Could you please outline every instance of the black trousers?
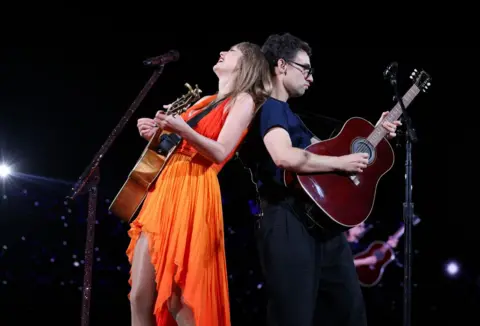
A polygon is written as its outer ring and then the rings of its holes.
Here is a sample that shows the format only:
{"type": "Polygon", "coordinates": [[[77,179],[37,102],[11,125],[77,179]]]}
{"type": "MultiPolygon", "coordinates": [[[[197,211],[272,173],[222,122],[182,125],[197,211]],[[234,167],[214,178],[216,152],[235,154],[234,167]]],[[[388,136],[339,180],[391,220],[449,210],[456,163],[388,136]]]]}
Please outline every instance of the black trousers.
{"type": "Polygon", "coordinates": [[[256,232],[257,244],[261,263],[266,281],[266,285],[269,301],[267,309],[267,320],[269,326],[310,326],[314,325],[331,326],[363,326],[367,325],[363,298],[355,269],[351,250],[343,233],[329,234],[308,222],[309,218],[297,208],[292,197],[271,203],[262,203],[264,215],[259,222],[256,232]]]}

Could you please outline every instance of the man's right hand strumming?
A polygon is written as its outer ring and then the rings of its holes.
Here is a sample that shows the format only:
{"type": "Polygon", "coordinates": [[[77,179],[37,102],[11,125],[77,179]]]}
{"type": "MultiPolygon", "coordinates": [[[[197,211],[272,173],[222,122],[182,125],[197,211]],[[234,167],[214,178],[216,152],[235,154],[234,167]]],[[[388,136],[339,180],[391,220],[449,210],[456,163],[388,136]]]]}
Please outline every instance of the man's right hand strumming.
{"type": "Polygon", "coordinates": [[[137,123],[137,127],[141,136],[148,141],[152,138],[158,129],[158,127],[154,120],[149,118],[140,118],[137,123]]]}
{"type": "Polygon", "coordinates": [[[347,155],[337,157],[337,169],[342,171],[351,172],[363,172],[363,169],[367,167],[368,159],[368,154],[364,153],[356,153],[347,155]]]}

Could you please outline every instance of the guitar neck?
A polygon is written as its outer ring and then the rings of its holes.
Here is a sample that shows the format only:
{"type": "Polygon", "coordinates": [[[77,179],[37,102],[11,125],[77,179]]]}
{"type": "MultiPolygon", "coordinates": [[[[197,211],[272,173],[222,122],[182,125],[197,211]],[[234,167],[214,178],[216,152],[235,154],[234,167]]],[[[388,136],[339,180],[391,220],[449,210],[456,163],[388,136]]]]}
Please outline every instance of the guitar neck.
{"type": "MultiPolygon", "coordinates": [[[[377,146],[380,141],[387,135],[387,130],[379,124],[369,136],[367,139],[373,146],[377,146]]],[[[406,93],[402,98],[405,108],[407,108],[414,98],[419,94],[420,90],[416,85],[413,85],[406,93]]],[[[389,113],[384,120],[391,122],[396,121],[402,114],[402,108],[398,102],[389,113]]]]}
{"type": "Polygon", "coordinates": [[[392,236],[393,239],[398,240],[403,236],[405,228],[404,226],[403,226],[399,228],[392,236]]]}
{"type": "MultiPolygon", "coordinates": [[[[403,236],[404,232],[404,226],[402,226],[390,237],[393,239],[398,240],[403,236]]],[[[382,251],[384,252],[390,248],[390,245],[386,242],[385,242],[382,247],[382,251]]]]}
{"type": "MultiPolygon", "coordinates": [[[[403,224],[391,237],[392,239],[399,240],[403,235],[405,230],[405,226],[403,224]]],[[[420,223],[420,218],[417,217],[419,216],[414,215],[413,224],[414,226],[420,223]]],[[[384,243],[382,247],[382,251],[385,252],[389,248],[391,247],[387,244],[389,243],[384,243]]]]}

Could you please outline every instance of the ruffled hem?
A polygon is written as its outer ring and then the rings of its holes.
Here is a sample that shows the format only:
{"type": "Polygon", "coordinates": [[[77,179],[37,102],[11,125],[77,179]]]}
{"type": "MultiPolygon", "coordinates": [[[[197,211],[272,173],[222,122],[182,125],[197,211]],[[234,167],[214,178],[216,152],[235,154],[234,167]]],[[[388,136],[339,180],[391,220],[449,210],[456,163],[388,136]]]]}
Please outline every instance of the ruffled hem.
{"type": "MultiPolygon", "coordinates": [[[[134,222],[128,232],[131,240],[126,252],[130,265],[133,261],[133,257],[136,245],[139,238],[142,233],[147,237],[150,260],[155,270],[155,281],[156,289],[158,294],[155,303],[153,313],[155,316],[157,321],[157,325],[177,325],[167,308],[167,301],[173,293],[173,291],[161,294],[159,286],[161,278],[165,282],[170,282],[167,280],[171,280],[170,284],[170,288],[172,288],[174,283],[180,288],[182,295],[182,304],[186,305],[192,312],[195,319],[196,313],[196,309],[192,303],[193,299],[185,295],[185,289],[180,280],[181,275],[184,269],[180,262],[175,261],[175,273],[169,274],[160,274],[157,267],[159,263],[157,252],[153,249],[159,244],[154,233],[143,231],[141,226],[137,223],[134,222]]],[[[132,285],[132,274],[130,270],[130,276],[128,282],[131,287],[132,285]]],[[[130,299],[130,294],[128,294],[128,298],[130,299]]],[[[196,324],[199,324],[196,319],[196,324]]]]}

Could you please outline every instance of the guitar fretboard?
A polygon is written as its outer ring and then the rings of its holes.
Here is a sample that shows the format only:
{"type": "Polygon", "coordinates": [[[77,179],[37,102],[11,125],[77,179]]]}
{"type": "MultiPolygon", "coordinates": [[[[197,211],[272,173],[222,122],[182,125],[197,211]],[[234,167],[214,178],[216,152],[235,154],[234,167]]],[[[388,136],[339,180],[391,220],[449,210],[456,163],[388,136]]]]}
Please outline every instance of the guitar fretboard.
{"type": "MultiPolygon", "coordinates": [[[[387,130],[379,124],[369,136],[367,139],[375,148],[381,140],[387,135],[387,130]]],[[[414,98],[419,94],[420,90],[416,85],[413,85],[402,98],[405,108],[407,108],[414,98]]],[[[386,117],[385,120],[392,122],[398,119],[402,114],[402,108],[398,102],[389,113],[386,117]]]]}

